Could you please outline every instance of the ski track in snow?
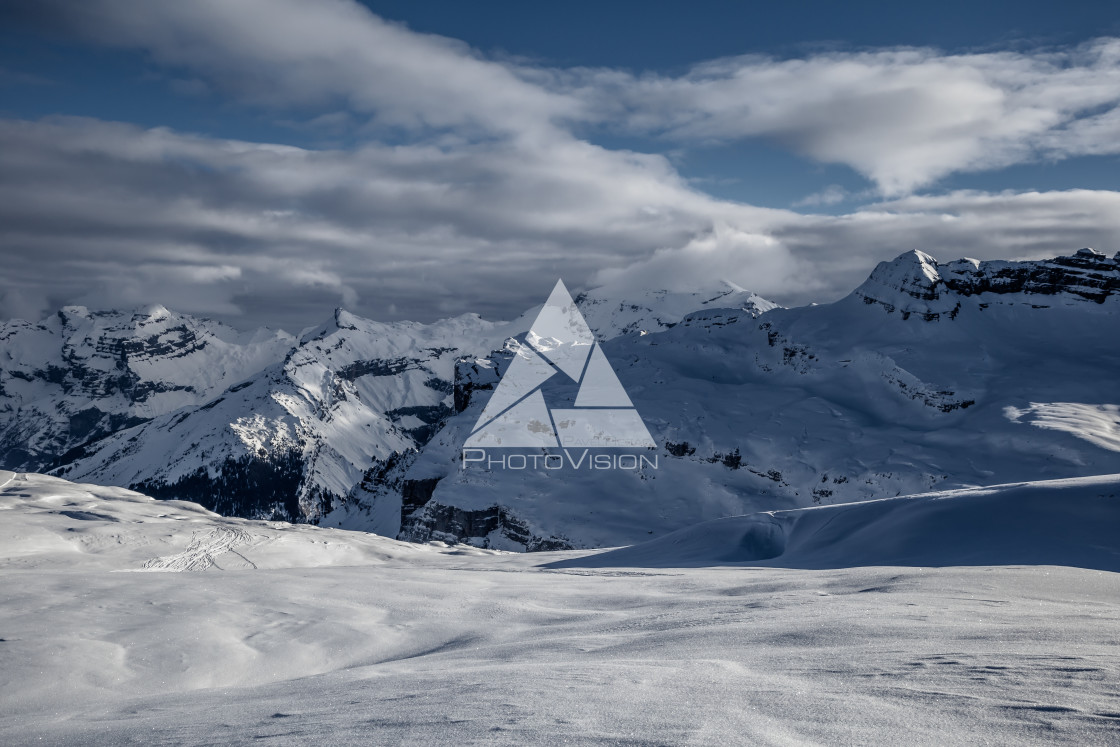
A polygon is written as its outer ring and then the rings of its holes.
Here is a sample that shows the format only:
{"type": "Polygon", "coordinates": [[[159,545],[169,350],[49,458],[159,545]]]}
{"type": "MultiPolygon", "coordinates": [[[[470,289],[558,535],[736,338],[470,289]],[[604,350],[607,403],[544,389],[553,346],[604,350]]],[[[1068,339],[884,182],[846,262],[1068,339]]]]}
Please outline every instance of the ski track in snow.
{"type": "Polygon", "coordinates": [[[155,558],[147,562],[141,570],[149,572],[177,572],[200,571],[217,566],[216,559],[227,553],[235,554],[251,567],[256,569],[256,565],[235,550],[236,546],[253,544],[253,537],[247,532],[237,528],[218,526],[194,539],[184,551],[168,556],[155,558]]]}

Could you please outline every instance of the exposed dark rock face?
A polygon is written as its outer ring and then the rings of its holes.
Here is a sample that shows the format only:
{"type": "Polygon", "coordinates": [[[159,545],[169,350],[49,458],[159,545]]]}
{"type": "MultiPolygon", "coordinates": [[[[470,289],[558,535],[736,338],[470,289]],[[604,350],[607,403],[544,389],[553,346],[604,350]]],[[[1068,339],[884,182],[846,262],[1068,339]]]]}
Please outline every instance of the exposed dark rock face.
{"type": "Polygon", "coordinates": [[[422,509],[411,514],[402,524],[399,540],[422,542],[434,540],[449,542],[464,542],[486,548],[493,547],[496,537],[504,538],[505,542],[499,543],[499,549],[505,549],[509,542],[528,552],[574,549],[572,545],[566,538],[554,536],[542,537],[535,535],[526,522],[512,514],[508,508],[496,504],[483,509],[470,510],[429,501],[422,509]]]}
{"type": "Polygon", "coordinates": [[[435,406],[413,406],[397,408],[386,412],[386,416],[399,425],[403,418],[412,417],[420,421],[423,425],[411,427],[400,427],[419,445],[425,444],[444,423],[447,417],[453,414],[452,409],[442,404],[435,406]]]}
{"type": "Polygon", "coordinates": [[[469,405],[474,394],[481,391],[492,391],[514,355],[510,350],[503,350],[492,352],[485,361],[471,357],[459,359],[456,364],[454,385],[453,386],[455,413],[463,412],[469,405]]]}
{"type": "Polygon", "coordinates": [[[392,360],[379,360],[357,361],[341,368],[336,373],[336,377],[348,381],[353,381],[360,377],[369,375],[376,376],[394,376],[405,371],[418,366],[419,362],[413,359],[403,357],[392,360]]]}
{"type": "MultiPolygon", "coordinates": [[[[305,519],[299,498],[304,469],[302,455],[295,450],[268,458],[252,457],[229,459],[213,467],[213,477],[210,469],[202,468],[171,483],[160,480],[145,480],[129,486],[133,490],[158,498],[196,502],[208,509],[223,515],[259,519],[295,522],[305,519]]],[[[312,498],[327,507],[337,498],[329,495],[316,495],[312,498]]]]}
{"type": "Polygon", "coordinates": [[[1048,295],[1067,293],[1101,304],[1110,296],[1120,293],[1120,251],[1112,259],[1100,252],[1086,248],[1073,255],[1035,262],[982,262],[974,267],[968,263],[956,262],[945,265],[953,270],[943,277],[944,286],[952,292],[966,296],[988,293],[1002,294],[1017,293],[1048,295]]]}
{"type": "Polygon", "coordinates": [[[420,479],[403,480],[401,486],[402,508],[402,523],[416,511],[426,505],[431,498],[437,485],[441,478],[420,479]]]}
{"type": "Polygon", "coordinates": [[[676,443],[667,441],[665,444],[666,451],[671,455],[677,457],[683,457],[693,455],[696,451],[695,447],[691,446],[687,441],[676,443]]]}

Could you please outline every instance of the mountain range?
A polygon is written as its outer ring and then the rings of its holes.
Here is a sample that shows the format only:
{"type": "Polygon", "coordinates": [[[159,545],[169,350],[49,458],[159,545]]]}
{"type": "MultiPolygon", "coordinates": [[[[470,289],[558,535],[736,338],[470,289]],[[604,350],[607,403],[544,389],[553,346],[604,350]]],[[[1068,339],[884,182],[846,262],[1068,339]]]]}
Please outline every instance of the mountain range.
{"type": "Polygon", "coordinates": [[[916,250],[881,264],[848,296],[834,303],[785,309],[729,283],[691,293],[590,291],[574,299],[655,441],[656,470],[532,470],[464,469],[461,447],[538,311],[503,323],[466,315],[429,324],[373,322],[338,309],[330,320],[297,336],[269,330],[243,334],[218,323],[153,307],[131,312],[100,312],[71,306],[38,323],[15,320],[0,324],[0,468],[136,489],[154,496],[195,501],[222,514],[358,529],[414,541],[457,541],[506,551],[609,547],[660,537],[690,524],[735,515],[1015,482],[1120,472],[1120,423],[1115,374],[1120,368],[1120,258],[1085,248],[1070,256],[1024,262],[938,261],[916,250]]]}

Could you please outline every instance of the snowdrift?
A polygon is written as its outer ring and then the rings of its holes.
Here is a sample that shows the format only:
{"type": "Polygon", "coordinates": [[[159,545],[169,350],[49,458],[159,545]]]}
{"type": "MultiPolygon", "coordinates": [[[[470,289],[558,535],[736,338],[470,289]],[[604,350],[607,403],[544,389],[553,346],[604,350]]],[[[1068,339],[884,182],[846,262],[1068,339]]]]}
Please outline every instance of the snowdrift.
{"type": "Polygon", "coordinates": [[[457,562],[466,556],[495,556],[493,551],[437,543],[418,545],[356,531],[322,528],[313,525],[249,520],[220,516],[193,502],[156,499],[124,488],[75,483],[51,476],[0,470],[0,574],[27,571],[42,573],[56,571],[98,574],[116,572],[167,573],[328,568],[333,567],[370,568],[392,562],[430,564],[445,559],[457,562]]]}
{"type": "Polygon", "coordinates": [[[867,566],[943,566],[1054,565],[1120,572],[1120,474],[1081,478],[1017,483],[813,508],[768,512],[713,520],[685,528],[645,543],[547,565],[551,568],[750,566],[821,569],[867,566]]]}

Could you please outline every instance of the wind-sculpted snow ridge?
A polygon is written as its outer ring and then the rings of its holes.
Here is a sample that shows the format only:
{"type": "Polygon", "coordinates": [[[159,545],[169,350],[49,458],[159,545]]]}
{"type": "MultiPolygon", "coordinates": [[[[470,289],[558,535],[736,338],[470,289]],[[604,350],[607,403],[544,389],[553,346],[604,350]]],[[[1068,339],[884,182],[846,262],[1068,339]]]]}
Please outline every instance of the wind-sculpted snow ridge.
{"type": "Polygon", "coordinates": [[[0,471],[0,573],[22,570],[43,571],[80,568],[92,572],[151,572],[182,573],[378,565],[393,557],[429,556],[442,553],[448,558],[494,554],[487,550],[441,545],[413,545],[374,535],[284,522],[269,522],[223,517],[189,501],[161,500],[121,488],[75,483],[46,475],[0,471]]]}
{"type": "Polygon", "coordinates": [[[989,491],[1002,520],[1014,523],[1016,495],[1033,523],[1045,511],[1055,530],[1035,556],[1060,565],[975,565],[974,541],[954,542],[977,518],[961,506],[983,496],[931,497],[801,511],[786,552],[828,561],[829,542],[848,561],[908,559],[886,529],[932,531],[919,545],[954,567],[867,566],[814,570],[755,567],[696,568],[720,553],[743,553],[732,531],[707,529],[708,557],[689,557],[671,544],[660,557],[681,560],[679,567],[557,567],[583,553],[511,554],[443,544],[410,544],[359,532],[221,517],[193,503],[156,500],[124,489],[74,484],[44,475],[0,474],[0,744],[150,744],[744,744],[1113,744],[1120,714],[1116,644],[1120,574],[1083,569],[1084,551],[1068,541],[1089,537],[1089,520],[1115,527],[1115,500],[1089,515],[1093,491],[1115,494],[1116,478],[1067,486],[1025,486],[989,491]],[[843,514],[811,535],[806,518],[843,514]],[[879,557],[859,541],[885,542],[879,557]]]}
{"type": "Polygon", "coordinates": [[[733,565],[793,568],[847,568],[859,566],[1062,565],[1120,573],[1120,474],[1012,484],[789,511],[778,511],[719,519],[682,529],[646,543],[552,564],[554,568],[656,567],[660,568],[733,565]]]}

